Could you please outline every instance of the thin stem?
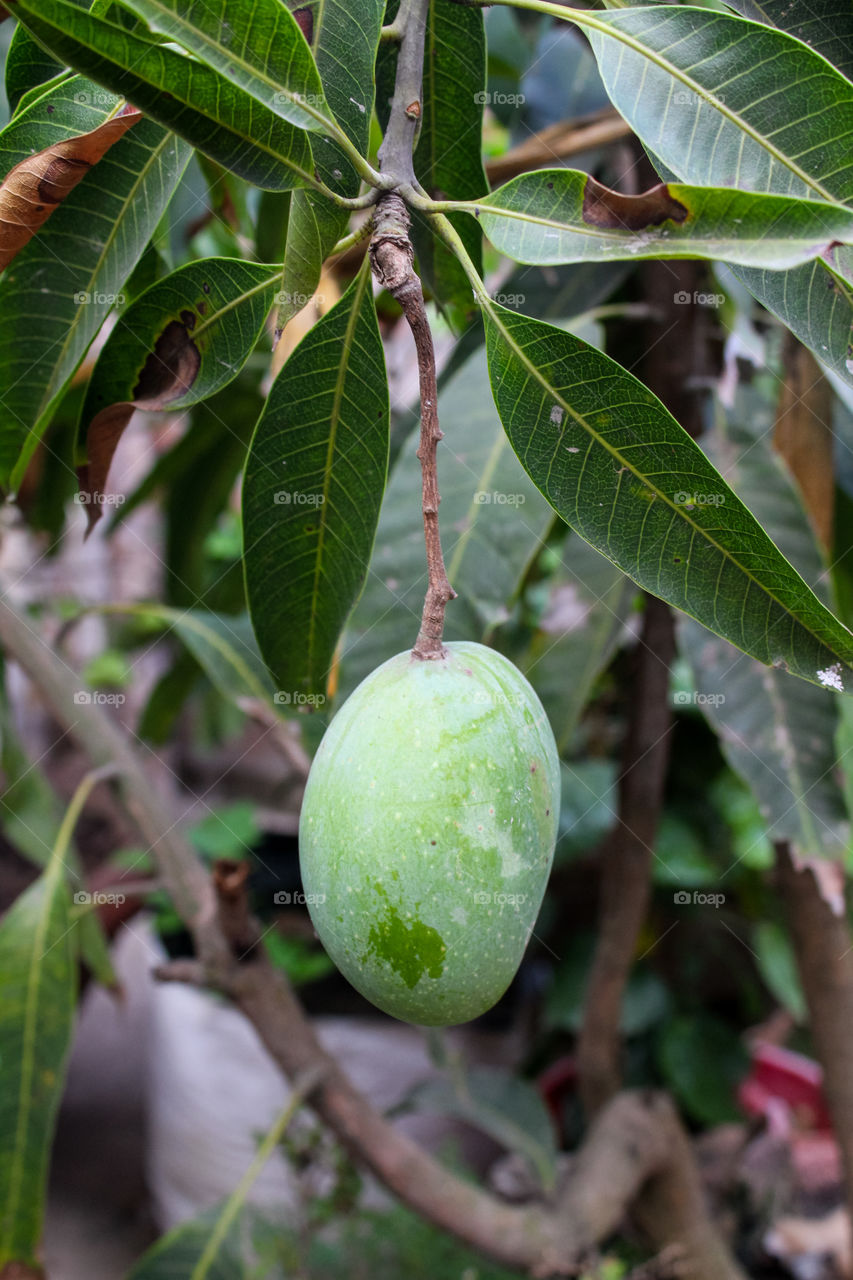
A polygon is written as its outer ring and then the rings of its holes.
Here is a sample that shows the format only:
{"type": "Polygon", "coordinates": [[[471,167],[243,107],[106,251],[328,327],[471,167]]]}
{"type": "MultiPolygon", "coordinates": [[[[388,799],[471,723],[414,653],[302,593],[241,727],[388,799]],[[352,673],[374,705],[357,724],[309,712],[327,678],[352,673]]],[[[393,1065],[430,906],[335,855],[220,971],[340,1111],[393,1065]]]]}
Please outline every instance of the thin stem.
{"type": "Polygon", "coordinates": [[[329,256],[331,258],[337,257],[351,249],[370,236],[373,228],[373,218],[368,218],[358,227],[336,243],[329,256]]]}
{"type": "Polygon", "coordinates": [[[415,658],[427,660],[445,657],[442,639],[446,604],[457,595],[448,580],[441,544],[438,514],[440,499],[437,476],[437,445],[442,436],[438,420],[436,371],[434,349],[420,281],[412,266],[413,252],[409,237],[410,220],[402,197],[386,192],[377,205],[370,254],[374,275],[399,303],[412,333],[417,355],[421,409],[421,432],[417,455],[421,463],[423,520],[428,572],[428,584],[418,636],[413,649],[415,658]]]}
{"type": "Polygon", "coordinates": [[[424,50],[430,0],[403,0],[395,24],[400,32],[400,45],[390,118],[378,156],[383,172],[392,176],[395,188],[407,183],[416,184],[413,163],[414,146],[422,114],[422,89],[424,50]]]}

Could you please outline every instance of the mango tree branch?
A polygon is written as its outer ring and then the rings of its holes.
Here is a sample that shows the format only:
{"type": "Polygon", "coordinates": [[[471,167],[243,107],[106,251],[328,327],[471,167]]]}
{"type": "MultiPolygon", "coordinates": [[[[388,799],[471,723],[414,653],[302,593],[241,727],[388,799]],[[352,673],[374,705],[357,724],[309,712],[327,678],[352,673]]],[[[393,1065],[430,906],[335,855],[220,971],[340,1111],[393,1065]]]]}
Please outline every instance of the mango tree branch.
{"type": "Polygon", "coordinates": [[[555,1207],[519,1207],[507,1205],[454,1174],[391,1125],[354,1087],[318,1042],[312,1026],[284,975],[272,966],[259,942],[259,928],[248,912],[239,877],[227,866],[219,868],[214,884],[186,843],[123,733],[99,705],[75,701],[80,679],[9,604],[0,604],[0,645],[31,676],[54,717],[78,740],[94,764],[116,763],[123,776],[125,804],[147,839],[164,885],[194,938],[198,962],[174,962],[161,976],[205,984],[229,995],[247,1016],[274,1060],[291,1080],[316,1080],[310,1105],[360,1163],[370,1169],[385,1186],[422,1216],[492,1258],[540,1276],[574,1274],[596,1244],[616,1230],[630,1204],[644,1186],[669,1207],[668,1242],[677,1241],[691,1260],[693,1280],[744,1280],[718,1241],[707,1213],[689,1147],[670,1100],[654,1092],[622,1093],[601,1110],[576,1158],[573,1172],[555,1207]]]}
{"type": "Polygon", "coordinates": [[[400,304],[413,336],[417,354],[421,411],[421,428],[418,455],[422,470],[422,505],[428,572],[428,585],[419,633],[413,651],[415,657],[426,660],[440,658],[445,654],[442,641],[446,603],[457,595],[448,581],[442,550],[438,518],[440,498],[437,477],[437,445],[442,436],[438,419],[436,374],[434,348],[420,281],[412,266],[413,252],[409,237],[410,218],[402,197],[389,193],[381,196],[376,208],[370,254],[374,275],[400,304]]]}

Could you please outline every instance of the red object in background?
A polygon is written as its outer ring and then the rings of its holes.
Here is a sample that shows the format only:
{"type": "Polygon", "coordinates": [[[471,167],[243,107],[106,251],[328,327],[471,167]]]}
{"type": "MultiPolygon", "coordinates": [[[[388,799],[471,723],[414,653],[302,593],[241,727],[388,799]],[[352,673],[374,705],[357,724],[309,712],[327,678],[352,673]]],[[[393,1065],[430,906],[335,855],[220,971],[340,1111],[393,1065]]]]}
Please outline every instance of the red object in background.
{"type": "Polygon", "coordinates": [[[763,1117],[770,1132],[785,1140],[790,1149],[793,1168],[800,1187],[814,1191],[839,1184],[841,1177],[840,1152],[832,1130],[828,1109],[822,1086],[823,1072],[819,1064],[808,1057],[772,1044],[759,1042],[751,1049],[752,1067],[739,1089],[739,1103],[747,1115],[763,1117]]]}
{"type": "Polygon", "coordinates": [[[565,1055],[554,1062],[541,1072],[536,1081],[538,1089],[552,1117],[560,1142],[566,1141],[563,1129],[563,1105],[567,1096],[572,1096],[576,1093],[578,1076],[576,1060],[573,1055],[565,1055]]]}
{"type": "Polygon", "coordinates": [[[739,1088],[739,1101],[746,1114],[765,1117],[772,1131],[781,1125],[783,1133],[792,1130],[831,1131],[831,1123],[822,1087],[823,1071],[817,1062],[796,1052],[769,1043],[759,1043],[751,1049],[752,1069],[739,1088]]]}

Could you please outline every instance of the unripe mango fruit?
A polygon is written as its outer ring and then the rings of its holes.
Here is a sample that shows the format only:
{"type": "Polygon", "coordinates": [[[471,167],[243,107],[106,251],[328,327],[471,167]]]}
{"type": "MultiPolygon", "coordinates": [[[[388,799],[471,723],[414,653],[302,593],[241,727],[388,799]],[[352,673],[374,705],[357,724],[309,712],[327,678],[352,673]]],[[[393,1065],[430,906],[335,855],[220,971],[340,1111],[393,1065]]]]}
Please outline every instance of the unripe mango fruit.
{"type": "Polygon", "coordinates": [[[303,884],[315,929],[331,958],[354,987],[387,1014],[419,1025],[453,1025],[481,1015],[501,997],[518,969],[543,897],[552,862],[559,818],[560,765],[553,735],[537,694],[516,667],[496,651],[476,643],[450,642],[442,659],[418,660],[407,651],[388,660],[361,683],[336,714],[319,747],[308,778],[298,833],[303,884]]]}

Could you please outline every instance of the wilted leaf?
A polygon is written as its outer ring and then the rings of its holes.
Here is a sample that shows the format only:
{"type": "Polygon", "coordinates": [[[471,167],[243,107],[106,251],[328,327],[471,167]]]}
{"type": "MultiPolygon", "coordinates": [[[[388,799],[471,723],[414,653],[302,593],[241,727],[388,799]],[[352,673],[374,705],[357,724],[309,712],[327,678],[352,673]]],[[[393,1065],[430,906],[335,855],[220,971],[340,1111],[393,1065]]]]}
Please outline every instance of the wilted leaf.
{"type": "Polygon", "coordinates": [[[8,173],[0,188],[0,271],[6,267],[92,167],[140,117],[141,113],[127,104],[112,118],[89,133],[54,143],[45,150],[19,163],[8,173]]]}
{"type": "Polygon", "coordinates": [[[86,463],[80,466],[78,474],[90,532],[103,513],[101,501],[115,448],[134,410],[180,409],[212,396],[236,376],[251,353],[261,333],[272,302],[279,273],[278,268],[227,258],[213,258],[192,262],[152,285],[128,309],[105,343],[93,373],[83,409],[86,463]]]}

